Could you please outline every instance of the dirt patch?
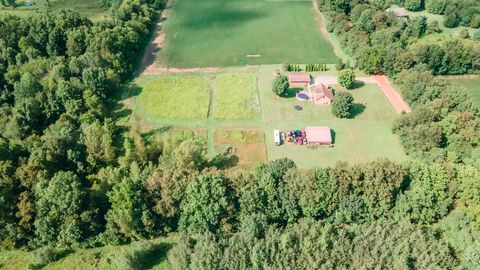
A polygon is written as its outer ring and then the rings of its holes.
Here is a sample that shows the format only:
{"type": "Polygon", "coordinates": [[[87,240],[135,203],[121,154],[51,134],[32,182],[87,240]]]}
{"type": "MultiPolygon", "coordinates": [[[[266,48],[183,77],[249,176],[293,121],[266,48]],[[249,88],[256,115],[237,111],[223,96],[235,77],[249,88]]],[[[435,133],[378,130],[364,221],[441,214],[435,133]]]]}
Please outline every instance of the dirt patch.
{"type": "Polygon", "coordinates": [[[329,37],[325,21],[325,18],[321,12],[320,8],[318,4],[317,0],[312,0],[313,8],[315,12],[315,17],[318,23],[319,27],[321,33],[323,38],[328,42],[331,43],[329,37]]]}
{"type": "Polygon", "coordinates": [[[237,167],[248,167],[257,165],[266,161],[266,151],[263,131],[259,129],[226,130],[215,130],[213,138],[217,151],[223,151],[228,150],[230,154],[234,155],[238,157],[237,167]]]}

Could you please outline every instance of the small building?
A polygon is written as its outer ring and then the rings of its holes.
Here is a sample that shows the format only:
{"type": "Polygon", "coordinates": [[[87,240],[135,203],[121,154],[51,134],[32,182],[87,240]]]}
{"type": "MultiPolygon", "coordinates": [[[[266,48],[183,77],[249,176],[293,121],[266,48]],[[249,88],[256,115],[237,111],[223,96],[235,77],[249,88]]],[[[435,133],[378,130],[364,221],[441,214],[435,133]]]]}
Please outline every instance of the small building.
{"type": "Polygon", "coordinates": [[[313,102],[317,105],[327,105],[331,104],[334,98],[334,95],[332,89],[328,86],[324,84],[320,83],[321,84],[315,85],[310,87],[311,94],[313,102]]]}
{"type": "Polygon", "coordinates": [[[288,80],[291,88],[292,87],[304,87],[310,84],[311,82],[311,77],[309,73],[303,72],[291,72],[289,73],[288,74],[288,80]]]}
{"type": "Polygon", "coordinates": [[[276,146],[280,146],[281,145],[281,141],[280,132],[279,130],[274,130],[274,142],[276,146]]]}
{"type": "Polygon", "coordinates": [[[326,127],[317,127],[311,126],[305,128],[305,131],[308,144],[313,145],[332,145],[332,139],[331,132],[330,128],[326,127]]]}
{"type": "Polygon", "coordinates": [[[398,18],[407,19],[409,19],[409,16],[407,10],[404,8],[399,7],[395,7],[393,8],[389,8],[385,11],[387,12],[391,12],[395,14],[398,18]]]}

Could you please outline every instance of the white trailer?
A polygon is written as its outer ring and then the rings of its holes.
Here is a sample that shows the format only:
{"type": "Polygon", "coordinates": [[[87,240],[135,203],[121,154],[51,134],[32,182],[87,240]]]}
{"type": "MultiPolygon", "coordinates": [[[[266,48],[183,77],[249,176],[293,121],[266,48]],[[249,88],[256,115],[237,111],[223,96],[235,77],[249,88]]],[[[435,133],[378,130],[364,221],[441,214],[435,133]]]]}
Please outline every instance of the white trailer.
{"type": "Polygon", "coordinates": [[[274,130],[274,141],[276,146],[280,146],[281,145],[281,141],[280,132],[279,130],[274,130]]]}

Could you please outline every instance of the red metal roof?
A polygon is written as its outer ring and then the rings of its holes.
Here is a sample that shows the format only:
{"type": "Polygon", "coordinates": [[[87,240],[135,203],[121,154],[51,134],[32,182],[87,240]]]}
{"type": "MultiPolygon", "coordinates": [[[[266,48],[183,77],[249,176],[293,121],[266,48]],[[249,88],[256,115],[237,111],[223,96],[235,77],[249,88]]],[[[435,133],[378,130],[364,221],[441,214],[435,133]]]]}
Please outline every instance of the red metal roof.
{"type": "Polygon", "coordinates": [[[309,83],[311,79],[310,78],[310,74],[305,72],[290,72],[292,73],[288,73],[288,78],[289,82],[298,82],[309,83]]]}
{"type": "Polygon", "coordinates": [[[331,132],[330,128],[326,127],[317,127],[311,126],[305,128],[306,135],[308,143],[309,142],[314,143],[331,144],[332,142],[331,132]]]}

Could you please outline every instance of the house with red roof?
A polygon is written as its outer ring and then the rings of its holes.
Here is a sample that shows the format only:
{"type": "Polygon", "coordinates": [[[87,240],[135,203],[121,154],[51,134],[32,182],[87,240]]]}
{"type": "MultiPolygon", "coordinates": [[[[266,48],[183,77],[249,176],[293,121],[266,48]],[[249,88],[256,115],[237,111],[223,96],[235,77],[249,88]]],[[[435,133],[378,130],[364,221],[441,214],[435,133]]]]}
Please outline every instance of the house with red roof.
{"type": "Polygon", "coordinates": [[[327,105],[331,104],[334,98],[334,95],[332,89],[324,84],[321,83],[310,87],[310,95],[312,99],[313,102],[317,105],[327,105]]]}
{"type": "Polygon", "coordinates": [[[288,79],[290,87],[303,87],[307,86],[311,83],[312,79],[309,73],[303,72],[292,72],[288,73],[288,79]]]}

